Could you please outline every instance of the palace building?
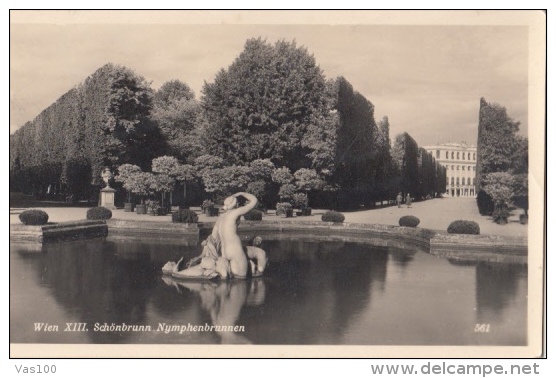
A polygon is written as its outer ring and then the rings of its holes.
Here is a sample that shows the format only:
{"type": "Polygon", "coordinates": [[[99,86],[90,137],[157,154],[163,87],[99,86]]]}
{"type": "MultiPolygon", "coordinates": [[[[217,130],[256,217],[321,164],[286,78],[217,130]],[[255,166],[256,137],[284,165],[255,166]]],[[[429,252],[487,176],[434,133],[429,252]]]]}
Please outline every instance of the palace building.
{"type": "Polygon", "coordinates": [[[446,186],[446,195],[450,197],[476,197],[476,172],[477,150],[476,146],[469,146],[465,143],[446,143],[433,146],[427,146],[423,148],[433,155],[438,163],[446,167],[446,175],[447,179],[446,186]]]}

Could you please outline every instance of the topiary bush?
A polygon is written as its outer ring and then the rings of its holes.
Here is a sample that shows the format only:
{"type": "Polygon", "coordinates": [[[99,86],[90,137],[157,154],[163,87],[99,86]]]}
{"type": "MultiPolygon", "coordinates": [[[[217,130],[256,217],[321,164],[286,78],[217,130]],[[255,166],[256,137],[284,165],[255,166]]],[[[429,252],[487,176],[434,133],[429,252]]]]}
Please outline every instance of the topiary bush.
{"type": "Polygon", "coordinates": [[[27,210],[22,212],[19,216],[21,222],[26,225],[45,225],[48,221],[49,217],[47,213],[41,210],[27,210]]]}
{"type": "Polygon", "coordinates": [[[399,225],[405,227],[418,227],[416,226],[420,223],[420,219],[414,216],[409,215],[407,216],[402,216],[399,220],[399,225]]]}
{"type": "Polygon", "coordinates": [[[456,220],[450,224],[447,230],[448,234],[471,234],[480,235],[480,229],[479,224],[473,221],[463,220],[456,220]]]}
{"type": "Polygon", "coordinates": [[[332,222],[339,223],[344,222],[345,218],[345,217],[342,213],[334,211],[327,211],[326,213],[322,215],[321,220],[327,222],[332,222]]]}
{"type": "Polygon", "coordinates": [[[255,209],[253,209],[244,215],[244,219],[247,221],[260,221],[262,220],[263,212],[259,210],[255,209]]]}
{"type": "Polygon", "coordinates": [[[110,209],[103,207],[96,207],[89,209],[86,214],[86,218],[89,220],[106,220],[112,218],[112,212],[110,209]]]}
{"type": "Polygon", "coordinates": [[[193,210],[187,209],[181,209],[171,214],[173,215],[172,216],[172,222],[175,223],[197,223],[198,221],[198,216],[193,210]]]}

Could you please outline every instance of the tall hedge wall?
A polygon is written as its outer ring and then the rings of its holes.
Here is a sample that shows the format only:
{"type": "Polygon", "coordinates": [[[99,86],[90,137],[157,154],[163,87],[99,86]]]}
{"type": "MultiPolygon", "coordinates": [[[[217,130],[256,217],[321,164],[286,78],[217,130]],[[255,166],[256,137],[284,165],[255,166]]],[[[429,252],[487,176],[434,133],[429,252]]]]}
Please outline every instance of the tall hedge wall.
{"type": "Polygon", "coordinates": [[[114,167],[122,163],[131,162],[145,167],[155,155],[157,147],[157,130],[148,120],[152,102],[152,92],[146,80],[127,68],[112,64],[107,64],[99,69],[80,84],[70,90],[42,112],[32,121],[27,123],[14,133],[10,141],[10,169],[19,189],[29,191],[40,196],[53,188],[65,187],[65,191],[77,197],[87,196],[91,186],[100,183],[100,172],[104,166],[114,167]]]}

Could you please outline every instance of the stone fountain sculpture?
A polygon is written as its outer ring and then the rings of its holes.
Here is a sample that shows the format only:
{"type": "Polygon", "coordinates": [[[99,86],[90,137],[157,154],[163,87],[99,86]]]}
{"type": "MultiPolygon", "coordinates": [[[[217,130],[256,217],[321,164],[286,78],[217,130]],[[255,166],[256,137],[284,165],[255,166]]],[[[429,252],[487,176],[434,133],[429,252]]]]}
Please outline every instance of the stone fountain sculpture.
{"type": "Polygon", "coordinates": [[[193,279],[236,278],[261,277],[267,265],[267,259],[265,251],[259,247],[262,242],[260,237],[255,238],[252,246],[243,247],[237,229],[241,216],[254,209],[258,202],[257,198],[251,194],[243,192],[239,192],[227,198],[224,202],[224,213],[219,216],[213,228],[211,235],[202,243],[203,249],[202,253],[185,264],[183,258],[177,262],[168,262],[162,269],[164,274],[171,274],[173,278],[193,279]],[[238,199],[240,195],[249,201],[243,206],[238,206],[238,199]]]}

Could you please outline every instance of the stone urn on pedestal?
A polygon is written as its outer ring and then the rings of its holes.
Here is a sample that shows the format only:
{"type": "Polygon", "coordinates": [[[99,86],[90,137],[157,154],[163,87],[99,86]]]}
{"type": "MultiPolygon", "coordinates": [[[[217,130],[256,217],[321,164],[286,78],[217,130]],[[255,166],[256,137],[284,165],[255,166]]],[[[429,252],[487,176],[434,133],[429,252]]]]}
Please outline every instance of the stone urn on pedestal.
{"type": "Polygon", "coordinates": [[[100,206],[113,210],[116,209],[114,202],[115,198],[115,194],[116,190],[110,187],[109,183],[113,176],[113,175],[108,167],[105,167],[102,172],[101,176],[106,185],[103,189],[100,190],[100,206]]]}

